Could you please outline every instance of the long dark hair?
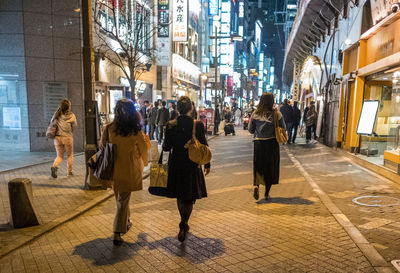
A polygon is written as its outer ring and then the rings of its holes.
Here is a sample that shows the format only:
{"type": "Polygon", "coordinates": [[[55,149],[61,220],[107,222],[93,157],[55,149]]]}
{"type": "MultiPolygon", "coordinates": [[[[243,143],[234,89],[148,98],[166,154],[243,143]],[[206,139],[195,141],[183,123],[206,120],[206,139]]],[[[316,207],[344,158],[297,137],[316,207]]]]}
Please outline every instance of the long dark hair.
{"type": "Polygon", "coordinates": [[[136,135],[141,129],[141,125],[140,124],[141,120],[140,116],[137,111],[132,100],[126,99],[121,99],[116,104],[114,113],[115,113],[114,121],[113,122],[115,126],[114,132],[118,135],[125,137],[134,134],[136,135]]]}
{"type": "Polygon", "coordinates": [[[58,109],[55,115],[55,119],[57,119],[63,114],[65,114],[71,110],[71,102],[69,100],[65,99],[63,100],[62,100],[58,109]]]}
{"type": "Polygon", "coordinates": [[[255,109],[255,113],[261,116],[264,116],[268,114],[266,113],[273,111],[274,101],[274,95],[271,93],[264,93],[261,97],[258,105],[256,111],[255,109]]]}

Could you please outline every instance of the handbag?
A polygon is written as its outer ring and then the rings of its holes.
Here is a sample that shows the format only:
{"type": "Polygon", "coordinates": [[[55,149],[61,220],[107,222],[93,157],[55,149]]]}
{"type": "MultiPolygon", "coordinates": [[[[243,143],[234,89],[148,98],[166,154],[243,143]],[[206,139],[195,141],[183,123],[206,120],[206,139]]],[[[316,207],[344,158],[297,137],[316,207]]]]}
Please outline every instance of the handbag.
{"type": "Polygon", "coordinates": [[[50,139],[54,139],[56,135],[58,127],[57,123],[57,119],[53,119],[50,123],[46,131],[46,137],[50,139]]]}
{"type": "Polygon", "coordinates": [[[107,126],[107,140],[106,144],[101,147],[97,153],[92,156],[89,160],[87,164],[92,170],[94,175],[97,179],[104,180],[108,181],[113,179],[114,165],[117,153],[117,149],[116,144],[109,143],[109,132],[107,126]]]}
{"type": "Polygon", "coordinates": [[[168,164],[163,164],[163,151],[162,151],[159,159],[157,164],[152,163],[150,167],[150,184],[148,190],[150,194],[158,196],[166,196],[167,194],[168,169],[168,164]]]}
{"type": "Polygon", "coordinates": [[[186,143],[184,147],[188,149],[189,159],[199,165],[199,167],[208,163],[211,161],[212,155],[210,150],[208,146],[201,143],[200,143],[196,137],[196,120],[194,120],[192,138],[186,143]]]}
{"type": "Polygon", "coordinates": [[[276,139],[279,144],[282,144],[287,142],[288,140],[288,135],[286,129],[279,126],[278,121],[278,114],[276,109],[274,112],[274,123],[276,139]]]}

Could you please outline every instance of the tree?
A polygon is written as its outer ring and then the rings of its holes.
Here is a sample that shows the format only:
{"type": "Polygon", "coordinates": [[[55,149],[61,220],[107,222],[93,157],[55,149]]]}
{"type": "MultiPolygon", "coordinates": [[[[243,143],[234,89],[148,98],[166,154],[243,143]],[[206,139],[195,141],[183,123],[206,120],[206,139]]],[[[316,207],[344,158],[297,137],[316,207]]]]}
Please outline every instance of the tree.
{"type": "Polygon", "coordinates": [[[153,19],[153,0],[95,0],[94,15],[94,30],[95,34],[94,45],[94,50],[103,57],[116,66],[119,67],[128,80],[130,84],[132,95],[132,100],[136,100],[136,84],[141,75],[149,70],[155,58],[154,38],[157,32],[153,19]]]}

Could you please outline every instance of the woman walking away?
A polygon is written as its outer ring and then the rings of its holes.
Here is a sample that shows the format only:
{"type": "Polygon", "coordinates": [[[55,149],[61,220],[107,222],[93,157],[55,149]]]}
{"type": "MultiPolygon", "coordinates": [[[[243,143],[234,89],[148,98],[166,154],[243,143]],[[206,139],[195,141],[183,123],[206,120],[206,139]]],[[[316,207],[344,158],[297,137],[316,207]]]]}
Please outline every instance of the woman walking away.
{"type": "Polygon", "coordinates": [[[57,120],[57,129],[56,134],[54,140],[54,145],[56,150],[57,156],[51,168],[51,175],[53,178],[57,178],[58,167],[63,160],[64,153],[66,153],[68,160],[68,175],[72,175],[73,157],[73,130],[77,125],[76,116],[72,113],[71,108],[71,102],[66,99],[61,101],[60,106],[53,116],[51,121],[57,120]]]}
{"type": "Polygon", "coordinates": [[[305,116],[306,116],[306,143],[312,142],[311,143],[317,143],[316,138],[317,140],[316,133],[316,126],[318,118],[318,115],[315,109],[315,104],[311,104],[305,116]],[[313,140],[311,141],[312,136],[312,131],[314,135],[314,140],[313,140]]]}
{"type": "MultiPolygon", "coordinates": [[[[189,230],[188,222],[196,199],[200,199],[207,196],[204,174],[202,168],[190,160],[188,155],[188,151],[184,146],[192,137],[194,121],[191,115],[193,107],[190,99],[186,96],[181,96],[177,103],[177,109],[180,114],[177,119],[168,122],[166,129],[165,141],[163,147],[163,151],[171,151],[168,163],[168,173],[167,196],[173,198],[177,198],[177,204],[181,219],[179,226],[178,238],[180,242],[184,241],[189,230]]],[[[204,125],[199,121],[195,122],[196,137],[203,145],[208,145],[205,135],[204,125]]],[[[210,171],[210,165],[209,163],[204,166],[204,172],[206,176],[210,171]]]]}
{"type": "Polygon", "coordinates": [[[150,142],[147,136],[141,130],[140,121],[140,115],[136,110],[132,101],[127,99],[123,99],[117,102],[115,109],[115,116],[114,120],[111,124],[107,125],[102,135],[101,144],[104,145],[108,142],[116,145],[116,158],[114,162],[113,187],[115,197],[117,205],[117,210],[114,222],[113,232],[114,230],[113,241],[114,245],[119,245],[123,242],[121,235],[127,232],[131,226],[129,204],[131,192],[134,191],[142,190],[142,179],[144,166],[148,165],[148,151],[150,148],[150,142]]]}
{"type": "Polygon", "coordinates": [[[278,117],[278,126],[282,128],[286,129],[285,123],[279,110],[273,108],[274,104],[274,97],[272,93],[264,93],[257,108],[251,116],[249,127],[249,132],[254,135],[254,164],[253,162],[254,170],[254,197],[257,201],[259,197],[259,184],[265,185],[265,200],[270,199],[269,193],[272,185],[278,184],[279,180],[280,156],[279,145],[276,139],[274,122],[274,118],[278,117]]]}

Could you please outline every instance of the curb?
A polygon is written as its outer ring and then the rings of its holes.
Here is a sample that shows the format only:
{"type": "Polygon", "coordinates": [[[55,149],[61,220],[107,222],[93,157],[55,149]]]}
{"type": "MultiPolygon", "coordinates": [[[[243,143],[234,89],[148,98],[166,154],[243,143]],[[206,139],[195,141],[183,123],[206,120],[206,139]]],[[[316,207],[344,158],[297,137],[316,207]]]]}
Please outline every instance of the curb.
{"type": "MultiPolygon", "coordinates": [[[[100,204],[104,202],[115,194],[111,190],[107,190],[107,192],[76,208],[72,211],[64,215],[57,218],[52,221],[40,226],[40,224],[36,230],[32,230],[29,237],[24,236],[24,238],[16,240],[16,244],[6,246],[0,253],[0,259],[8,255],[16,250],[37,239],[49,232],[69,221],[74,219],[86,212],[90,210],[100,204]]],[[[151,174],[147,173],[143,176],[143,180],[149,177],[151,174]]]]}

